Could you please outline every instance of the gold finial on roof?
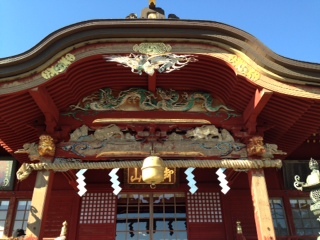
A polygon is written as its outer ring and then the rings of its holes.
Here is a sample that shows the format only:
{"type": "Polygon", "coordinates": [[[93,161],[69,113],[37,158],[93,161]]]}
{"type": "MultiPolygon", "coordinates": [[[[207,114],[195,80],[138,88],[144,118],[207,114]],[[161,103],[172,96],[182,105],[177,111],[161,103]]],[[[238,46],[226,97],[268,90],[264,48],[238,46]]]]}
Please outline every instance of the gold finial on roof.
{"type": "Polygon", "coordinates": [[[149,8],[154,9],[156,6],[156,0],[149,0],[149,8]]]}

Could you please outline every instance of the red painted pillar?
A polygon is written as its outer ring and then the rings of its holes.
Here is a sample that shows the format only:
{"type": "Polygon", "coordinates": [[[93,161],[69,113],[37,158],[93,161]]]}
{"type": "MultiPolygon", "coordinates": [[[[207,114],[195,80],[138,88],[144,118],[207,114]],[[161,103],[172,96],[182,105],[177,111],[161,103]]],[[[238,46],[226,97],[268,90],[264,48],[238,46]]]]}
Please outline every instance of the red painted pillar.
{"type": "Polygon", "coordinates": [[[40,171],[37,173],[37,177],[33,194],[29,216],[28,221],[25,240],[35,240],[43,238],[44,221],[47,211],[49,203],[51,190],[53,181],[54,173],[47,171],[40,171]]]}
{"type": "Polygon", "coordinates": [[[265,179],[264,170],[262,169],[253,169],[248,172],[248,174],[254,210],[254,214],[257,232],[259,240],[276,240],[274,227],[269,200],[266,183],[265,179]]]}

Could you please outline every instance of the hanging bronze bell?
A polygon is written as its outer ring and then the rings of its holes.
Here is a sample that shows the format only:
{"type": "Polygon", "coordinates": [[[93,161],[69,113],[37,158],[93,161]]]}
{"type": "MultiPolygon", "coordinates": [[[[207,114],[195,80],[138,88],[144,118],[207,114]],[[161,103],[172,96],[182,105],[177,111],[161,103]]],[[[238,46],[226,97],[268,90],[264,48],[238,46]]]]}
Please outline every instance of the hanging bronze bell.
{"type": "Polygon", "coordinates": [[[145,158],[143,162],[142,169],[141,167],[142,173],[142,180],[146,183],[151,184],[151,186],[155,186],[155,184],[159,184],[159,183],[163,182],[164,178],[164,171],[165,169],[163,160],[160,157],[156,156],[150,156],[146,158],[145,158]]]}

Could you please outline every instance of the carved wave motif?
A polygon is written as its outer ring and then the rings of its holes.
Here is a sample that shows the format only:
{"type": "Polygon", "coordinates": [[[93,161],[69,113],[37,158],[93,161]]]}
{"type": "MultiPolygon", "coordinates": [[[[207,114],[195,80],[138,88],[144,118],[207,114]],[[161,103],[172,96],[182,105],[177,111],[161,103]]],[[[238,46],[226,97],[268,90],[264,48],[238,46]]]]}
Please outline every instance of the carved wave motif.
{"type": "Polygon", "coordinates": [[[156,110],[169,111],[175,111],[184,112],[188,111],[197,112],[218,112],[222,110],[228,114],[228,118],[237,116],[239,116],[233,113],[229,113],[235,111],[222,104],[217,104],[215,100],[210,93],[198,92],[189,93],[185,92],[181,93],[171,89],[169,90],[158,88],[155,94],[147,90],[139,88],[131,88],[125,91],[121,91],[116,97],[110,88],[106,88],[94,93],[91,95],[84,98],[76,105],[72,105],[69,107],[73,110],[78,110],[87,111],[91,110],[98,111],[109,111],[113,110],[118,111],[152,111],[156,110]]]}

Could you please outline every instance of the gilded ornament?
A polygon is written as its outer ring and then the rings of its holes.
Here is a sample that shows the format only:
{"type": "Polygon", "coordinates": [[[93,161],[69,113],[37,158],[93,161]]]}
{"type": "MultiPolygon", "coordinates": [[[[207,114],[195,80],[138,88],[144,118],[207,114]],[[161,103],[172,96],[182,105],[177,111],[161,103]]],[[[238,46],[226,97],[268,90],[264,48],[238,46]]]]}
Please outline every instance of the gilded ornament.
{"type": "Polygon", "coordinates": [[[139,74],[146,73],[151,76],[157,71],[160,73],[168,73],[186,66],[189,62],[193,62],[197,61],[193,55],[181,55],[170,53],[171,49],[172,49],[170,45],[162,43],[141,43],[133,46],[134,51],[141,54],[136,54],[132,53],[127,56],[105,56],[106,61],[116,62],[120,63],[122,66],[131,68],[131,72],[139,74]]]}
{"type": "MultiPolygon", "coordinates": [[[[147,73],[150,77],[157,71],[160,73],[169,73],[176,70],[180,69],[187,65],[189,62],[193,62],[197,61],[193,55],[179,55],[170,53],[156,54],[134,54],[132,53],[127,56],[105,56],[106,61],[120,63],[122,66],[131,68],[132,72],[140,75],[143,73],[147,73]]],[[[152,52],[154,50],[149,50],[152,52]]]]}
{"type": "Polygon", "coordinates": [[[169,44],[159,43],[140,43],[139,45],[137,44],[133,46],[133,50],[136,52],[137,52],[148,55],[155,55],[164,54],[170,52],[172,48],[169,44]]]}
{"type": "MultiPolygon", "coordinates": [[[[127,177],[128,184],[144,184],[146,183],[142,181],[142,172],[141,168],[128,168],[127,171],[128,179],[127,177]]],[[[164,180],[160,183],[158,184],[175,184],[176,180],[176,170],[175,168],[171,168],[165,167],[163,174],[164,176],[164,180]]]]}
{"type": "Polygon", "coordinates": [[[41,135],[39,138],[39,142],[38,149],[39,155],[42,157],[53,157],[55,154],[55,146],[54,141],[52,137],[48,135],[41,135]]]}
{"type": "Polygon", "coordinates": [[[255,136],[250,139],[248,144],[247,147],[248,156],[263,156],[266,152],[266,150],[264,146],[263,139],[261,136],[255,136]]]}
{"type": "Polygon", "coordinates": [[[246,77],[251,80],[256,81],[260,79],[260,73],[253,68],[246,62],[241,58],[237,56],[233,55],[229,60],[230,63],[235,67],[238,72],[246,77]]]}
{"type": "Polygon", "coordinates": [[[56,63],[50,67],[41,72],[42,77],[48,80],[49,79],[58,75],[66,70],[75,60],[75,56],[69,53],[64,56],[56,63]]]}

